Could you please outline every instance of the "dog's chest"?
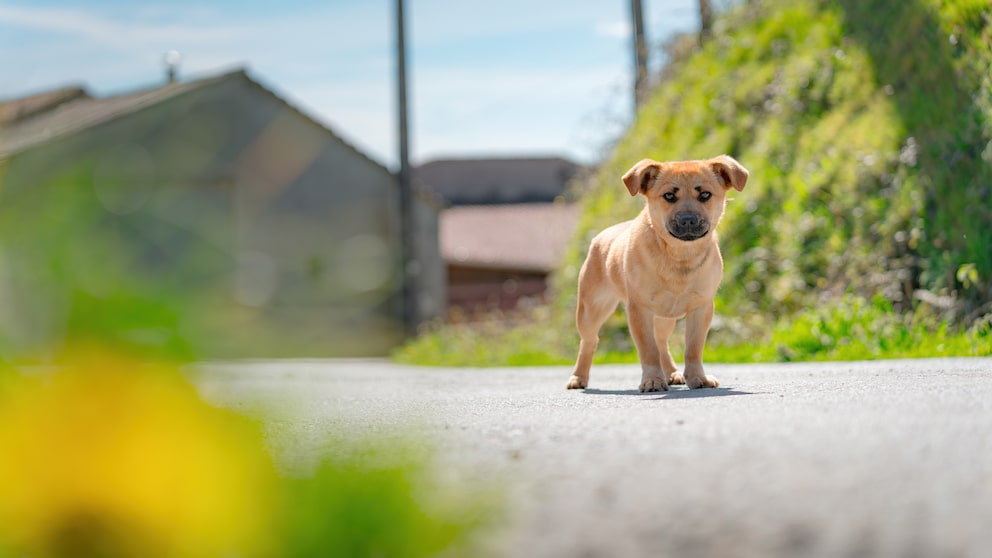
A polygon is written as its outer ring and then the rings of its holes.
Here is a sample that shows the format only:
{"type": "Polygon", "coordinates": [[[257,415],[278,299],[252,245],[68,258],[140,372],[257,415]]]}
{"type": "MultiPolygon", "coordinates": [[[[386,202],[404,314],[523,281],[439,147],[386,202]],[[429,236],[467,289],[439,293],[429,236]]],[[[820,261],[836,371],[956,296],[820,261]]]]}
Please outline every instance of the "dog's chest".
{"type": "MultiPolygon", "coordinates": [[[[638,286],[635,291],[629,293],[629,297],[648,307],[657,315],[677,318],[685,315],[688,311],[710,304],[719,285],[719,269],[699,269],[696,273],[685,275],[668,270],[654,274],[647,273],[634,282],[638,286]]],[[[710,264],[703,267],[709,268],[710,264]]]]}
{"type": "Polygon", "coordinates": [[[665,317],[679,318],[685,315],[688,311],[708,304],[711,298],[702,293],[692,290],[675,293],[660,289],[647,293],[643,293],[641,302],[651,309],[654,314],[665,317]]]}

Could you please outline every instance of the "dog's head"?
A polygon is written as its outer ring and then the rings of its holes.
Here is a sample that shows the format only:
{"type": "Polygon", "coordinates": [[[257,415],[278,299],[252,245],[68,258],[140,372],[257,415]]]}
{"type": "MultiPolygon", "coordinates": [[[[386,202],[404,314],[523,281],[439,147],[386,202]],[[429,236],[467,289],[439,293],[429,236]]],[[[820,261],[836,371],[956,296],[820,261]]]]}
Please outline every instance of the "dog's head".
{"type": "Polygon", "coordinates": [[[662,162],[646,159],[639,162],[623,175],[622,179],[631,195],[641,194],[645,196],[651,220],[657,226],[662,224],[669,235],[681,241],[690,242],[704,237],[715,228],[724,212],[726,195],[731,187],[742,192],[748,179],[749,172],[730,156],[722,155],[708,160],[676,162],[662,162]]]}

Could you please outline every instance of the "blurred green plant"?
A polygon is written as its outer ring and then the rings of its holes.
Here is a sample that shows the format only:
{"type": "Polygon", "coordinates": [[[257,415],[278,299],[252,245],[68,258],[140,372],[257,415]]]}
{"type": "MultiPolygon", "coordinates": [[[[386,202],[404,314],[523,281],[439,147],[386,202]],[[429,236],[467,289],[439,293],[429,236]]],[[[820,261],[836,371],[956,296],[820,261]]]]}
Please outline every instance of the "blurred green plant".
{"type": "Polygon", "coordinates": [[[0,316],[0,358],[47,360],[55,357],[66,343],[92,340],[159,359],[190,360],[195,352],[182,325],[199,314],[200,301],[195,295],[193,274],[209,279],[230,260],[211,245],[200,241],[193,232],[146,213],[114,213],[106,208],[92,186],[91,162],[83,160],[44,184],[23,184],[7,181],[0,171],[0,295],[6,301],[0,316]]]}
{"type": "Polygon", "coordinates": [[[281,511],[282,539],[286,542],[280,556],[305,558],[328,555],[364,557],[420,557],[441,555],[445,552],[469,554],[472,549],[468,535],[489,525],[497,514],[491,493],[481,497],[477,493],[472,499],[439,490],[429,468],[417,458],[395,448],[374,447],[359,459],[354,456],[329,456],[310,477],[283,480],[284,497],[281,511]]]}
{"type": "MultiPolygon", "coordinates": [[[[43,159],[47,151],[0,162],[0,361],[50,361],[68,342],[93,340],[160,360],[188,361],[200,358],[329,356],[381,354],[399,338],[399,327],[389,312],[394,289],[388,280],[360,292],[337,279],[324,281],[312,265],[308,275],[294,263],[278,262],[237,237],[246,226],[234,205],[237,197],[228,186],[205,186],[188,177],[173,183],[168,176],[155,180],[107,171],[127,162],[125,153],[104,153],[96,146],[89,150],[74,151],[50,162],[43,159]]],[[[358,278],[371,267],[389,275],[390,251],[375,235],[357,235],[344,242],[341,269],[358,278]]],[[[279,240],[307,238],[306,221],[291,213],[281,216],[279,240]]]]}
{"type": "Polygon", "coordinates": [[[361,439],[337,445],[313,474],[294,477],[277,474],[255,421],[205,404],[174,366],[151,364],[101,347],[81,349],[68,350],[52,369],[22,371],[0,365],[0,539],[0,556],[71,557],[75,558],[253,556],[385,556],[408,557],[471,553],[473,537],[494,518],[493,494],[454,492],[439,482],[430,463],[419,454],[361,439]]]}

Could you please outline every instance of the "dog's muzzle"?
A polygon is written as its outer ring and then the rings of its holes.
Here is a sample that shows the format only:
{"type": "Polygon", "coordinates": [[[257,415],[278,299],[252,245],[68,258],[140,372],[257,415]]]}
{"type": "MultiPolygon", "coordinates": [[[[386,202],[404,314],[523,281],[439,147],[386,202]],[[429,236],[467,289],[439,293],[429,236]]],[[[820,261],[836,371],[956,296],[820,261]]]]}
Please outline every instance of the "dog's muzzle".
{"type": "Polygon", "coordinates": [[[692,241],[701,238],[707,234],[709,230],[709,225],[707,221],[696,214],[692,213],[681,213],[673,216],[667,223],[667,228],[670,234],[676,238],[683,241],[692,241]]]}

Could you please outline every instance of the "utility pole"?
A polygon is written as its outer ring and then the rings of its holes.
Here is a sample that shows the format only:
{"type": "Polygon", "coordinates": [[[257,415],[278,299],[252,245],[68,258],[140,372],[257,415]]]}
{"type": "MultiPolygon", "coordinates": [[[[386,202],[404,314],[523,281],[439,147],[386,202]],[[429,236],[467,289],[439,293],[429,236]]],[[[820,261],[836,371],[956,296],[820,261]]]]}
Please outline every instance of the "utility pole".
{"type": "Polygon", "coordinates": [[[401,245],[400,249],[402,312],[404,326],[408,334],[413,334],[418,322],[416,276],[417,263],[414,251],[416,230],[414,223],[414,215],[409,158],[408,109],[407,104],[406,47],[404,7],[404,0],[395,0],[396,16],[397,80],[399,167],[398,175],[401,227],[401,245]]]}
{"type": "Polygon", "coordinates": [[[634,104],[635,112],[641,105],[644,99],[647,79],[647,51],[644,33],[642,0],[631,0],[632,23],[634,44],[634,104]]]}
{"type": "Polygon", "coordinates": [[[713,17],[713,12],[711,2],[710,0],[699,0],[700,26],[700,30],[699,41],[701,45],[708,39],[712,31],[713,17]]]}

